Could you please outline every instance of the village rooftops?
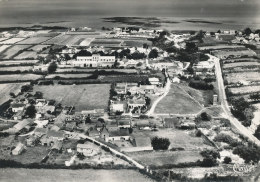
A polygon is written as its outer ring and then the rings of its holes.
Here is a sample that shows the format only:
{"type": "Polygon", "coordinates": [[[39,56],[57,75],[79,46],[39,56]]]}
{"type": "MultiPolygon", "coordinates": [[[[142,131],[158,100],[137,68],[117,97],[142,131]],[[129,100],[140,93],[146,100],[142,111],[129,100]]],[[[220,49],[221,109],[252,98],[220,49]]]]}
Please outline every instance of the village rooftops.
{"type": "Polygon", "coordinates": [[[25,104],[21,103],[15,103],[10,106],[13,108],[18,108],[25,107],[25,104]]]}
{"type": "Polygon", "coordinates": [[[89,144],[77,144],[77,146],[75,147],[82,149],[89,149],[90,148],[89,144]]]}
{"type": "Polygon", "coordinates": [[[47,135],[49,137],[62,138],[64,138],[64,134],[66,134],[62,131],[58,131],[48,130],[47,135]]]}

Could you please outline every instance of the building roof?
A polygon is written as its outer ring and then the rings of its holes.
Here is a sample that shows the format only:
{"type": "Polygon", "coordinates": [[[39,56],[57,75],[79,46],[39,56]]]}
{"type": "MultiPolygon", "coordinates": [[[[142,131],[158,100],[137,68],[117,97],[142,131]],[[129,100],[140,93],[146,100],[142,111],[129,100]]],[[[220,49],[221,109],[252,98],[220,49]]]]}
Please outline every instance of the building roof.
{"type": "Polygon", "coordinates": [[[100,134],[96,127],[93,128],[88,130],[89,137],[90,136],[96,136],[100,134]]]}
{"type": "Polygon", "coordinates": [[[61,150],[62,146],[62,142],[58,141],[55,141],[51,149],[61,150]]]}
{"type": "Polygon", "coordinates": [[[48,130],[47,135],[48,137],[52,137],[63,138],[64,136],[64,132],[62,131],[58,131],[48,130]]]}
{"type": "Polygon", "coordinates": [[[15,128],[17,130],[21,130],[22,129],[31,123],[31,122],[27,120],[22,120],[24,121],[21,121],[12,127],[15,128]]]}
{"type": "Polygon", "coordinates": [[[129,136],[129,130],[127,129],[119,129],[115,130],[109,131],[109,135],[110,137],[119,136],[129,136]]]}
{"type": "Polygon", "coordinates": [[[159,78],[153,77],[151,78],[149,78],[149,82],[159,82],[159,78]]]}
{"type": "Polygon", "coordinates": [[[25,107],[25,104],[19,103],[15,103],[11,105],[12,108],[16,108],[25,107]]]}
{"type": "Polygon", "coordinates": [[[36,133],[46,134],[48,130],[47,128],[37,128],[33,131],[36,133]]]}
{"type": "Polygon", "coordinates": [[[89,149],[90,148],[89,144],[77,144],[76,148],[77,147],[78,148],[89,149]]]}
{"type": "Polygon", "coordinates": [[[145,105],[146,103],[145,99],[144,98],[140,98],[138,99],[132,99],[128,101],[128,104],[138,104],[145,105]]]}

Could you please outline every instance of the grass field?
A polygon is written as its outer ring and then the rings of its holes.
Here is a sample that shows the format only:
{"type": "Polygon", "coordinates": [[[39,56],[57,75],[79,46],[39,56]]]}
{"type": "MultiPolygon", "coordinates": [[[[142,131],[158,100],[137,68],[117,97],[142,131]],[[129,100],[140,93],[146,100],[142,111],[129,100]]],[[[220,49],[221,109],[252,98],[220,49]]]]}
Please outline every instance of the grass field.
{"type": "MultiPolygon", "coordinates": [[[[248,86],[238,87],[230,88],[228,89],[232,92],[231,93],[236,95],[239,94],[246,94],[251,93],[260,92],[260,85],[251,85],[253,86],[248,86]]],[[[260,77],[259,80],[260,82],[260,77]]]]}
{"type": "Polygon", "coordinates": [[[0,82],[9,81],[31,81],[36,80],[42,78],[42,75],[28,74],[11,74],[9,75],[0,75],[0,82]]]}
{"type": "Polygon", "coordinates": [[[15,57],[13,58],[16,59],[29,59],[27,58],[36,59],[37,57],[37,53],[33,51],[25,51],[15,57]]]}
{"type": "Polygon", "coordinates": [[[0,72],[3,71],[27,71],[32,70],[32,66],[14,66],[12,67],[0,67],[0,72]]]}
{"type": "Polygon", "coordinates": [[[51,45],[36,45],[30,48],[30,49],[34,51],[38,52],[42,51],[43,48],[47,48],[51,45]]]}
{"type": "Polygon", "coordinates": [[[28,38],[17,43],[18,44],[39,44],[44,42],[48,40],[49,39],[51,38],[49,37],[32,37],[28,38]]]}
{"type": "Polygon", "coordinates": [[[226,78],[229,84],[234,83],[236,83],[240,81],[259,81],[260,76],[260,72],[254,71],[256,72],[247,72],[231,73],[227,74],[226,78]]]}
{"type": "Polygon", "coordinates": [[[225,69],[237,67],[241,67],[254,66],[260,66],[260,63],[258,62],[236,62],[234,63],[224,64],[223,67],[225,69]]]}
{"type": "Polygon", "coordinates": [[[10,96],[9,93],[12,92],[16,94],[18,94],[20,91],[21,86],[27,84],[25,83],[10,83],[8,84],[0,84],[0,105],[9,100],[10,96]]]}
{"type": "Polygon", "coordinates": [[[187,93],[183,92],[183,90],[179,88],[175,85],[172,85],[170,90],[168,94],[159,102],[155,110],[155,113],[168,114],[194,114],[198,112],[202,109],[201,105],[200,105],[190,97],[187,93]]]}
{"type": "Polygon", "coordinates": [[[53,169],[27,169],[19,168],[21,169],[11,168],[5,168],[0,171],[0,181],[11,182],[36,182],[34,181],[42,182],[51,181],[49,182],[59,181],[70,182],[68,181],[75,182],[84,182],[88,181],[99,182],[109,182],[107,181],[116,182],[138,182],[140,181],[145,182],[149,182],[154,181],[147,177],[141,174],[137,171],[133,170],[128,170],[124,169],[118,170],[99,170],[89,169],[75,170],[53,169]]]}
{"type": "Polygon", "coordinates": [[[142,163],[142,164],[156,166],[160,166],[172,164],[186,163],[191,162],[195,162],[204,158],[201,156],[199,151],[164,151],[166,152],[161,151],[157,152],[153,151],[154,152],[144,152],[132,153],[128,153],[129,156],[142,163]]]}
{"type": "Polygon", "coordinates": [[[0,53],[4,51],[9,47],[12,45],[1,45],[0,48],[0,53]]]}
{"type": "Polygon", "coordinates": [[[109,96],[110,84],[86,84],[84,85],[66,85],[40,86],[36,86],[34,87],[34,91],[39,91],[43,93],[43,97],[47,99],[54,99],[64,105],[75,106],[76,111],[79,111],[91,109],[107,109],[109,96]]]}
{"type": "Polygon", "coordinates": [[[56,77],[65,78],[65,79],[74,78],[72,79],[79,78],[86,78],[92,75],[93,74],[52,74],[45,77],[47,79],[52,79],[56,77]]]}
{"type": "Polygon", "coordinates": [[[13,46],[8,48],[6,51],[2,52],[2,55],[0,55],[0,58],[7,59],[9,59],[14,56],[19,52],[17,51],[20,51],[27,48],[31,46],[32,45],[13,45],[13,46]]]}
{"type": "Polygon", "coordinates": [[[81,42],[85,41],[86,42],[82,44],[86,44],[88,42],[89,42],[88,45],[92,40],[92,38],[88,35],[61,35],[57,36],[51,39],[44,43],[46,44],[50,44],[65,45],[80,45],[81,43],[81,42]]]}
{"type": "Polygon", "coordinates": [[[3,66],[14,65],[18,65],[18,66],[22,64],[34,64],[38,62],[38,60],[10,60],[6,61],[0,61],[0,66],[3,65],[3,66]]]}

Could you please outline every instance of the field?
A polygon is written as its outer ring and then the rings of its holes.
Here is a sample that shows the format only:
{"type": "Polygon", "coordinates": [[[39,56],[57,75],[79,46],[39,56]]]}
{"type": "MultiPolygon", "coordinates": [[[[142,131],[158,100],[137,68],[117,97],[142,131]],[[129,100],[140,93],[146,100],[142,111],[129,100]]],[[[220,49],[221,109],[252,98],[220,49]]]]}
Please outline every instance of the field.
{"type": "Polygon", "coordinates": [[[0,105],[9,100],[10,96],[9,93],[12,92],[15,94],[18,94],[20,91],[21,86],[27,84],[25,83],[10,83],[8,84],[0,84],[0,105]]]}
{"type": "Polygon", "coordinates": [[[92,73],[96,70],[104,70],[109,72],[112,71],[118,72],[129,73],[137,73],[138,71],[134,69],[98,69],[82,68],[58,68],[56,71],[56,73],[92,73]]]}
{"type": "Polygon", "coordinates": [[[259,62],[259,59],[253,58],[237,58],[235,59],[231,59],[223,60],[223,63],[227,63],[242,62],[259,62]]]}
{"type": "Polygon", "coordinates": [[[56,77],[68,79],[71,78],[73,79],[78,78],[86,78],[92,75],[93,74],[52,74],[45,77],[47,79],[52,79],[56,77]]]}
{"type": "Polygon", "coordinates": [[[237,67],[241,67],[256,66],[260,66],[260,63],[258,62],[236,62],[234,63],[224,64],[223,67],[225,69],[237,67]]]}
{"type": "Polygon", "coordinates": [[[228,89],[232,92],[231,93],[235,95],[240,94],[246,94],[251,93],[260,92],[260,85],[250,85],[252,86],[248,86],[238,87],[230,88],[228,89]]]}
{"type": "Polygon", "coordinates": [[[9,38],[0,38],[0,42],[5,40],[9,38]]]}
{"type": "Polygon", "coordinates": [[[17,65],[20,66],[18,65],[30,64],[34,64],[38,62],[38,60],[10,60],[6,61],[0,61],[0,67],[1,65],[4,66],[17,65]]]}
{"type": "Polygon", "coordinates": [[[32,37],[28,38],[17,43],[18,44],[39,44],[44,42],[48,40],[49,39],[51,38],[49,37],[32,37]]]}
{"type": "Polygon", "coordinates": [[[12,39],[5,40],[1,42],[0,43],[1,44],[14,44],[25,39],[26,38],[10,38],[12,39]]]}
{"type": "Polygon", "coordinates": [[[37,53],[33,51],[25,51],[15,57],[13,58],[16,59],[28,59],[28,58],[32,59],[36,59],[37,57],[37,53]]]}
{"type": "Polygon", "coordinates": [[[153,151],[155,152],[147,152],[131,153],[127,154],[130,156],[143,164],[150,166],[155,166],[157,167],[165,165],[174,164],[186,163],[191,162],[195,162],[203,159],[199,151],[175,151],[157,152],[153,151]]]}
{"type": "Polygon", "coordinates": [[[128,40],[124,40],[124,43],[123,44],[130,47],[142,47],[144,43],[145,44],[146,43],[147,45],[152,46],[152,42],[144,39],[143,40],[141,39],[130,39],[128,40]]]}
{"type": "Polygon", "coordinates": [[[202,106],[191,98],[188,94],[184,92],[181,89],[174,85],[172,85],[170,90],[168,94],[159,102],[155,110],[155,113],[168,114],[194,114],[198,112],[202,109],[202,106]]]}
{"type": "Polygon", "coordinates": [[[45,48],[47,48],[51,45],[36,45],[30,48],[30,49],[34,51],[39,52],[43,50],[45,48]]]}
{"type": "Polygon", "coordinates": [[[12,45],[1,45],[0,48],[0,53],[7,49],[7,48],[11,46],[12,45]]]}
{"type": "Polygon", "coordinates": [[[106,47],[115,46],[120,46],[123,41],[120,39],[94,39],[96,40],[92,41],[90,45],[93,46],[102,46],[106,47]]]}
{"type": "Polygon", "coordinates": [[[16,66],[12,67],[0,67],[0,72],[5,71],[27,71],[32,70],[33,67],[31,66],[16,66]]]}
{"type": "Polygon", "coordinates": [[[36,86],[34,87],[34,91],[39,91],[43,93],[43,97],[47,99],[54,99],[58,102],[61,102],[61,104],[70,106],[74,105],[76,109],[76,111],[79,111],[91,109],[107,109],[109,96],[110,84],[86,84],[84,85],[66,85],[40,86],[36,86]]]}
{"type": "Polygon", "coordinates": [[[8,82],[23,81],[31,81],[36,80],[42,78],[42,76],[41,75],[29,74],[11,74],[9,75],[0,75],[0,82],[8,82]]]}
{"type": "Polygon", "coordinates": [[[90,36],[88,35],[61,35],[57,36],[51,39],[44,43],[46,44],[50,44],[65,45],[80,45],[81,43],[84,44],[89,44],[92,40],[94,38],[90,38],[90,36]],[[86,42],[83,42],[84,41],[86,42]]]}
{"type": "Polygon", "coordinates": [[[104,82],[112,82],[110,83],[115,82],[136,82],[145,81],[149,78],[148,77],[147,75],[109,75],[105,76],[101,75],[103,76],[99,76],[98,79],[104,82]]]}
{"type": "Polygon", "coordinates": [[[149,178],[145,176],[134,170],[128,170],[124,169],[118,170],[98,170],[88,169],[76,170],[54,169],[27,169],[19,168],[21,169],[13,168],[5,168],[0,170],[0,181],[10,182],[14,182],[18,181],[23,182],[32,182],[36,181],[40,182],[53,181],[64,181],[64,182],[73,181],[81,182],[90,181],[106,182],[110,181],[117,182],[136,182],[140,181],[145,182],[149,182],[154,181],[149,178]]]}
{"type": "Polygon", "coordinates": [[[259,81],[260,76],[260,72],[241,72],[237,73],[229,73],[226,77],[227,81],[229,84],[234,83],[236,83],[240,81],[250,81],[254,82],[255,81],[259,81]]]}
{"type": "Polygon", "coordinates": [[[31,46],[32,45],[13,45],[13,46],[9,48],[4,52],[2,54],[0,57],[4,59],[9,59],[16,55],[19,51],[23,50],[31,46]]]}

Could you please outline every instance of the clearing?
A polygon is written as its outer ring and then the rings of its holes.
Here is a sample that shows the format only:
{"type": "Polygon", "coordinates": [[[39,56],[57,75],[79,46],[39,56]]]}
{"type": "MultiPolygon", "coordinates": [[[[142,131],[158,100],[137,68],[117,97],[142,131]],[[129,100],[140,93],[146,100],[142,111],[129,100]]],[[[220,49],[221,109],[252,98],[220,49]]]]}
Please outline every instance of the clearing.
{"type": "Polygon", "coordinates": [[[55,102],[61,102],[62,105],[66,105],[70,106],[74,105],[77,112],[78,111],[96,109],[107,109],[108,105],[110,86],[110,84],[84,84],[82,85],[58,85],[40,86],[36,86],[34,87],[34,91],[39,91],[43,93],[43,97],[47,99],[53,99],[57,101],[55,102]]]}

